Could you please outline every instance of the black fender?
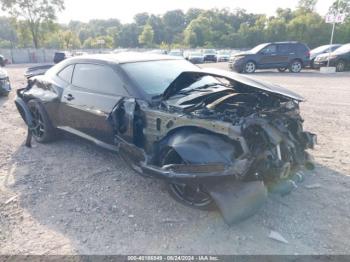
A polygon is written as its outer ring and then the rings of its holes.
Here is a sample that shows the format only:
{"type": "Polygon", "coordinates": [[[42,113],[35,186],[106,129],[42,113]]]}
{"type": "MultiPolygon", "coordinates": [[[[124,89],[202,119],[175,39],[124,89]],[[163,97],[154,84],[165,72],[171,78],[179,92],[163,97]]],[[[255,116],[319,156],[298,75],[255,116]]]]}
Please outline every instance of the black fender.
{"type": "Polygon", "coordinates": [[[33,128],[34,126],[33,118],[29,108],[25,101],[20,97],[17,96],[15,100],[15,104],[22,118],[29,128],[33,128]]]}
{"type": "Polygon", "coordinates": [[[161,142],[161,148],[170,147],[176,151],[185,162],[193,164],[198,164],[221,163],[227,165],[231,165],[236,158],[237,150],[234,143],[216,134],[194,128],[182,128],[169,135],[165,140],[161,142]]]}
{"type": "Polygon", "coordinates": [[[21,97],[17,96],[15,100],[15,104],[22,118],[28,127],[27,137],[26,140],[25,144],[27,147],[31,147],[32,133],[32,131],[31,131],[35,126],[32,115],[29,108],[27,104],[21,97]]]}

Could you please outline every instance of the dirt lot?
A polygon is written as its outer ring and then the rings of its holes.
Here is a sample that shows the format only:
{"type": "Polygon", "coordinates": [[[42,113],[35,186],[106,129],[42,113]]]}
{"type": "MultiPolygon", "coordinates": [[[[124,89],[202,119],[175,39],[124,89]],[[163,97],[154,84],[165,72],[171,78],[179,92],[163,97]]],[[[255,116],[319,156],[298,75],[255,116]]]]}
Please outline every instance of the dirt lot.
{"type": "MultiPolygon", "coordinates": [[[[317,162],[317,168],[308,174],[304,183],[293,193],[282,198],[274,196],[270,198],[264,208],[253,217],[235,226],[229,227],[224,223],[219,213],[193,210],[176,203],[170,198],[161,182],[141,177],[134,172],[116,155],[78,138],[67,135],[62,139],[49,145],[33,144],[33,149],[28,149],[23,146],[26,131],[25,126],[15,109],[14,103],[15,91],[7,98],[0,98],[0,254],[168,254],[172,253],[207,254],[349,254],[350,238],[350,73],[342,73],[328,76],[309,71],[298,74],[280,73],[272,71],[256,72],[255,77],[283,85],[305,96],[309,100],[300,107],[305,120],[305,128],[319,135],[319,146],[312,152],[317,162]],[[284,244],[267,238],[271,230],[278,231],[290,243],[284,244]],[[311,190],[305,186],[316,184],[320,186],[311,190]]],[[[14,66],[8,69],[14,89],[22,87],[25,83],[23,75],[24,67],[14,66]]],[[[226,64],[207,65],[227,68],[226,64]]]]}

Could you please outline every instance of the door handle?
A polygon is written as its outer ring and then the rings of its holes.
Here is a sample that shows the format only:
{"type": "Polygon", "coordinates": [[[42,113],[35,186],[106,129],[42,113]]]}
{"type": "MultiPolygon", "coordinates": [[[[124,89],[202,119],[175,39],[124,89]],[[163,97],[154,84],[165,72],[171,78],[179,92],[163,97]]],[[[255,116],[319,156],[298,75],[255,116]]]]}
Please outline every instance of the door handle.
{"type": "Polygon", "coordinates": [[[74,98],[72,94],[67,94],[69,95],[66,95],[63,97],[69,101],[74,100],[74,98]]]}

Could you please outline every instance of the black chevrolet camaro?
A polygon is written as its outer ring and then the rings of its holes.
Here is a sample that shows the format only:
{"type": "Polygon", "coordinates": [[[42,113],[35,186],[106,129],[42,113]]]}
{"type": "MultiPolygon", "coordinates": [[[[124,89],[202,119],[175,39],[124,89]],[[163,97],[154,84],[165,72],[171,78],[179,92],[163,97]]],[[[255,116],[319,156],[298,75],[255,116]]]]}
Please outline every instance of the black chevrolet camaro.
{"type": "Polygon", "coordinates": [[[299,113],[299,103],[304,100],[299,95],[279,86],[255,80],[246,76],[226,71],[214,69],[201,69],[187,61],[170,56],[136,53],[121,53],[113,55],[94,55],[67,59],[51,68],[43,75],[30,77],[26,87],[17,91],[16,105],[28,128],[27,146],[32,135],[37,142],[44,143],[56,140],[58,131],[65,131],[89,140],[103,147],[117,152],[140,174],[165,180],[168,186],[170,195],[183,204],[202,209],[219,208],[226,222],[231,224],[249,216],[260,206],[266,198],[268,191],[284,193],[291,191],[302,178],[300,170],[305,167],[312,167],[311,158],[305,150],[313,147],[316,142],[316,135],[303,131],[303,121],[299,113]]]}

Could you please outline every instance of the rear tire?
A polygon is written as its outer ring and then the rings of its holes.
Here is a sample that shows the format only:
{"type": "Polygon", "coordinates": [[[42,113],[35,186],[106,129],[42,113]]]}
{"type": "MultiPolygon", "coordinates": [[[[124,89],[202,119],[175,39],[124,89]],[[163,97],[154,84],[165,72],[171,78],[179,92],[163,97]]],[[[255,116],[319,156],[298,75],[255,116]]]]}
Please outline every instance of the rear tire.
{"type": "MultiPolygon", "coordinates": [[[[212,210],[216,208],[215,202],[210,195],[201,184],[194,184],[178,183],[168,182],[167,180],[166,184],[169,195],[176,201],[182,204],[196,209],[205,210],[212,210]]],[[[166,148],[161,155],[161,166],[173,164],[180,164],[184,162],[174,149],[170,148],[166,148]]]]}
{"type": "Polygon", "coordinates": [[[33,99],[28,102],[28,106],[32,114],[33,119],[34,123],[34,127],[32,130],[32,134],[35,140],[40,143],[47,143],[52,141],[56,138],[56,134],[55,130],[43,105],[37,100],[33,99]]]}
{"type": "Polygon", "coordinates": [[[299,73],[302,69],[302,62],[299,60],[293,60],[290,65],[289,70],[290,72],[295,73],[299,73]]]}

